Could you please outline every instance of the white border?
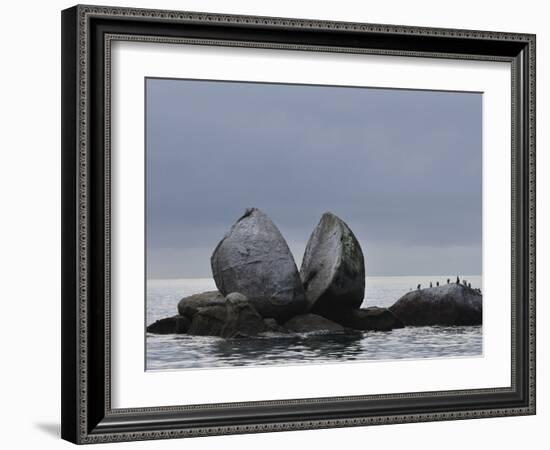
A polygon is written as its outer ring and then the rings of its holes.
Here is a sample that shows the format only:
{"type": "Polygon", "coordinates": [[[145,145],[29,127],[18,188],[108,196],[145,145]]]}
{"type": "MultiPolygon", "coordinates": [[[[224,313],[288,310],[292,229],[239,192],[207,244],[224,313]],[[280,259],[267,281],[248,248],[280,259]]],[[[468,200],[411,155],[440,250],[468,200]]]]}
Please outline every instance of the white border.
{"type": "Polygon", "coordinates": [[[112,42],[112,312],[111,316],[112,386],[112,408],[119,408],[374,394],[510,386],[511,296],[511,144],[511,79],[510,64],[506,63],[306,52],[125,42],[112,42]],[[144,80],[146,76],[384,87],[476,91],[483,91],[483,233],[484,357],[433,360],[350,363],[339,364],[153,372],[144,372],[143,334],[144,258],[144,80]]]}

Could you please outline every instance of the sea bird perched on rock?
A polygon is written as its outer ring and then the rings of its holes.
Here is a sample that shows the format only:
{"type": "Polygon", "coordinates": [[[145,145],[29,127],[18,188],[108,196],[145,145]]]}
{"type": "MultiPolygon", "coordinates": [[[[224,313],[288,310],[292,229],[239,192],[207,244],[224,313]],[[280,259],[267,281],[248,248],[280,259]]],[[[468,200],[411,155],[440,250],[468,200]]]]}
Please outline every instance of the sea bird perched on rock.
{"type": "Polygon", "coordinates": [[[418,284],[417,286],[417,290],[420,290],[421,288],[421,284],[418,284]]]}
{"type": "Polygon", "coordinates": [[[434,287],[433,286],[432,282],[430,282],[430,288],[434,287]]]}
{"type": "Polygon", "coordinates": [[[457,276],[456,283],[456,284],[460,284],[460,280],[459,276],[457,276]]]}
{"type": "Polygon", "coordinates": [[[436,286],[439,286],[439,281],[437,281],[436,284],[436,286]]]}
{"type": "Polygon", "coordinates": [[[450,284],[450,280],[451,279],[447,278],[447,284],[450,284]]]}
{"type": "Polygon", "coordinates": [[[405,326],[454,325],[480,325],[482,321],[482,298],[481,294],[462,285],[453,283],[437,289],[427,289],[406,293],[389,308],[392,313],[402,321],[405,326]]]}

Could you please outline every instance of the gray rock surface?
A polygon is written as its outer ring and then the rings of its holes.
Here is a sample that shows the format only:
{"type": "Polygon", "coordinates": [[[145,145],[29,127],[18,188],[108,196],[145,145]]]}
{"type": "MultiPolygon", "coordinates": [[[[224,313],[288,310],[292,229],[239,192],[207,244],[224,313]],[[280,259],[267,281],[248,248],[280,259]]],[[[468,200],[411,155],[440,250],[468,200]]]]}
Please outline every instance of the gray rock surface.
{"type": "Polygon", "coordinates": [[[319,332],[340,332],[345,331],[343,326],[316,314],[307,313],[307,314],[298,315],[285,322],[283,326],[287,330],[298,333],[319,332]]]}
{"type": "Polygon", "coordinates": [[[184,315],[192,319],[198,309],[202,307],[219,306],[225,306],[225,297],[217,291],[208,291],[183,298],[178,302],[177,308],[180,315],[184,315]]]}
{"type": "Polygon", "coordinates": [[[389,308],[405,325],[423,326],[432,325],[477,325],[482,323],[482,295],[477,291],[460,284],[451,283],[440,286],[412,291],[404,295],[389,308]]]}
{"type": "Polygon", "coordinates": [[[366,331],[389,331],[396,328],[403,328],[404,324],[387,308],[373,307],[368,308],[348,310],[341,313],[335,320],[343,326],[357,330],[366,331]]]}
{"type": "Polygon", "coordinates": [[[262,317],[283,320],[305,311],[306,304],[304,291],[295,262],[287,244],[280,232],[267,215],[255,208],[251,208],[237,221],[217,246],[212,255],[211,262],[213,277],[220,292],[225,295],[236,291],[246,296],[262,317]]]}
{"type": "Polygon", "coordinates": [[[231,293],[226,296],[226,307],[227,313],[225,323],[221,331],[221,337],[229,338],[255,336],[269,330],[264,320],[248,300],[247,297],[239,293],[231,293]]]}
{"type": "Polygon", "coordinates": [[[179,315],[175,316],[161,319],[156,321],[148,326],[147,327],[147,332],[155,334],[181,334],[186,333],[190,325],[190,321],[187,317],[179,315]]]}
{"type": "Polygon", "coordinates": [[[214,306],[199,307],[196,311],[193,317],[189,328],[187,334],[193,335],[210,336],[221,336],[223,328],[226,322],[227,312],[225,305],[212,305],[214,306]]]}
{"type": "Polygon", "coordinates": [[[305,250],[300,273],[305,290],[309,311],[329,317],[342,310],[359,308],[363,301],[365,288],[365,267],[363,254],[359,243],[350,228],[340,219],[332,213],[325,213],[310,237],[305,250]]]}
{"type": "MultiPolygon", "coordinates": [[[[229,294],[220,302],[218,293],[209,292],[195,298],[186,306],[181,309],[192,317],[187,333],[191,335],[214,336],[226,338],[233,338],[254,336],[270,330],[264,320],[244,295],[235,292],[229,294]]],[[[185,299],[181,299],[183,304],[185,299]]]]}
{"type": "Polygon", "coordinates": [[[264,319],[264,321],[266,325],[268,333],[269,332],[282,334],[286,334],[290,332],[288,330],[279,324],[276,320],[271,318],[264,319]]]}

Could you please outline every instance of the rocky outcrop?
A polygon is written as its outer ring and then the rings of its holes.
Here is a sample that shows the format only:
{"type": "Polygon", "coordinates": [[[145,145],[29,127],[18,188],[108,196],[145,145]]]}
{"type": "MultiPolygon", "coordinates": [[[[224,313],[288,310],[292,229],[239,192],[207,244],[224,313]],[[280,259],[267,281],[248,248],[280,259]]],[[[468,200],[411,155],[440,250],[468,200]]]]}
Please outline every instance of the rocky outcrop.
{"type": "Polygon", "coordinates": [[[307,244],[301,267],[300,273],[304,287],[309,311],[331,318],[334,314],[344,310],[357,308],[363,303],[365,287],[365,268],[363,254],[359,243],[351,230],[343,221],[333,214],[325,213],[310,237],[307,244]]]}
{"type": "Polygon", "coordinates": [[[225,306],[225,297],[217,291],[209,291],[182,298],[178,303],[177,308],[180,315],[188,316],[191,320],[199,308],[214,306],[225,306]]]}
{"type": "Polygon", "coordinates": [[[226,338],[234,338],[255,336],[270,329],[264,320],[245,296],[239,293],[230,293],[225,298],[221,296],[222,301],[220,304],[218,296],[210,292],[202,296],[203,302],[202,306],[195,304],[185,310],[192,314],[189,328],[187,333],[191,335],[214,336],[226,338]]]}
{"type": "Polygon", "coordinates": [[[236,291],[246,296],[263,318],[274,318],[281,321],[303,312],[306,307],[305,294],[295,262],[287,244],[280,232],[268,216],[255,208],[251,208],[235,223],[213,252],[211,259],[212,272],[217,287],[223,296],[236,291]]]}
{"type": "Polygon", "coordinates": [[[346,327],[363,331],[389,331],[398,328],[403,328],[404,324],[387,308],[373,307],[343,311],[336,318],[337,322],[346,327]]]}
{"type": "Polygon", "coordinates": [[[179,315],[175,316],[161,319],[156,321],[148,326],[147,327],[147,332],[155,334],[182,334],[187,332],[190,325],[190,321],[187,317],[179,315]]]}
{"type": "Polygon", "coordinates": [[[344,327],[321,316],[314,314],[308,313],[293,317],[288,321],[283,324],[284,328],[290,331],[298,333],[322,332],[326,333],[331,332],[341,332],[345,331],[344,327]]]}
{"type": "Polygon", "coordinates": [[[226,311],[227,313],[225,323],[221,331],[220,337],[229,338],[255,336],[268,330],[268,327],[264,320],[256,310],[249,302],[246,296],[239,293],[231,293],[226,296],[226,311]]]}
{"type": "Polygon", "coordinates": [[[264,319],[264,321],[267,328],[267,332],[275,333],[280,334],[285,334],[289,333],[289,330],[288,330],[279,324],[278,324],[276,320],[271,318],[264,319]]]}
{"type": "Polygon", "coordinates": [[[463,285],[454,283],[435,287],[411,291],[403,296],[389,308],[405,325],[423,326],[432,325],[478,325],[482,323],[482,296],[480,292],[463,285]]]}
{"type": "Polygon", "coordinates": [[[227,312],[225,305],[212,305],[214,306],[201,307],[197,309],[193,317],[189,328],[187,334],[191,335],[210,336],[221,336],[222,330],[226,322],[227,312]]]}
{"type": "Polygon", "coordinates": [[[279,231],[270,218],[256,208],[251,208],[235,223],[213,252],[211,262],[214,279],[219,291],[210,291],[182,298],[177,305],[179,315],[159,320],[147,327],[149,333],[166,334],[175,333],[232,338],[264,336],[268,333],[324,333],[368,331],[387,331],[405,326],[440,325],[476,325],[482,323],[482,297],[479,290],[470,288],[464,284],[449,284],[408,292],[389,308],[372,307],[361,309],[365,290],[365,263],[360,244],[346,223],[331,213],[325,213],[309,238],[299,273],[287,244],[279,231]]]}

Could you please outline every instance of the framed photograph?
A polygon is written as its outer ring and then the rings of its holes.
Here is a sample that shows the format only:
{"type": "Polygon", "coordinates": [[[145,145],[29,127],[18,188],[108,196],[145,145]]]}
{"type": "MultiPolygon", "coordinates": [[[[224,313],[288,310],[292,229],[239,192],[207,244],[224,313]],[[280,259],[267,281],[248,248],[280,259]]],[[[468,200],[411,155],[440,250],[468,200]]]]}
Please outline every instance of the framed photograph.
{"type": "Polygon", "coordinates": [[[62,437],[78,444],[535,414],[535,35],[525,34],[75,5],[62,12],[62,437]]]}

